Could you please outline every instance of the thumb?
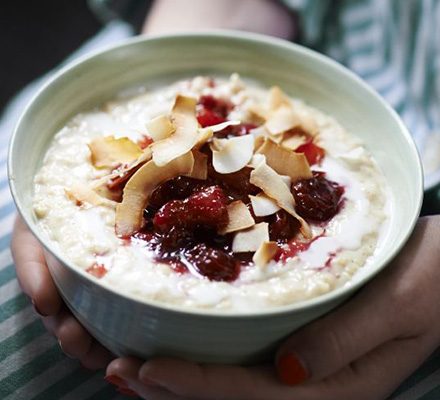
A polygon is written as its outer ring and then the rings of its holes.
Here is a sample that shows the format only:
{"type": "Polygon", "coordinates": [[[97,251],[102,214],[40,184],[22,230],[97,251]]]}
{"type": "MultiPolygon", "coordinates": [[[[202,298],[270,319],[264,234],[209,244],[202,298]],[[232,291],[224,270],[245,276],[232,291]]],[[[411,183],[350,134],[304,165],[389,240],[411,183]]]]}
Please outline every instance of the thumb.
{"type": "Polygon", "coordinates": [[[279,350],[276,359],[276,364],[279,377],[282,382],[289,385],[296,385],[307,380],[318,381],[338,371],[342,368],[378,346],[394,338],[399,332],[395,309],[392,303],[383,296],[378,298],[376,290],[366,290],[339,309],[303,328],[286,340],[279,350]]]}

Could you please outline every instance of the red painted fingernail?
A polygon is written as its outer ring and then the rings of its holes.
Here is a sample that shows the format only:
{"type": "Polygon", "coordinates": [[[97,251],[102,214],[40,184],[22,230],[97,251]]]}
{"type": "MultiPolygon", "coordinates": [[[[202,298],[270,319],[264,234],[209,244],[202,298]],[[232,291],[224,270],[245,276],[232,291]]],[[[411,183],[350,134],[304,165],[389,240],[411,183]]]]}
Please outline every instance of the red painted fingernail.
{"type": "Polygon", "coordinates": [[[280,357],[277,364],[278,375],[281,381],[286,384],[291,386],[301,384],[309,378],[309,374],[300,359],[291,353],[280,357]]]}
{"type": "Polygon", "coordinates": [[[31,299],[31,302],[34,308],[34,309],[39,315],[43,317],[47,317],[48,315],[41,312],[38,308],[34,300],[35,299],[31,299]]]}
{"type": "Polygon", "coordinates": [[[116,375],[108,375],[104,377],[105,380],[111,384],[118,387],[118,389],[125,389],[128,387],[127,384],[124,379],[123,379],[116,375]]]}
{"type": "Polygon", "coordinates": [[[139,395],[134,391],[130,389],[126,388],[118,388],[117,391],[122,394],[131,397],[139,397],[139,395]]]}

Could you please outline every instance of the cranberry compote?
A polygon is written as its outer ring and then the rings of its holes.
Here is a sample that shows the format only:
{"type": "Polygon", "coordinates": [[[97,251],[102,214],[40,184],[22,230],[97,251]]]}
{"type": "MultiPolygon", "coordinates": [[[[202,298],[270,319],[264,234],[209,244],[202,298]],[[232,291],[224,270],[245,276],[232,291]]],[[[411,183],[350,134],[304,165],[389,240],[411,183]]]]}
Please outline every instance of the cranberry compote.
{"type": "Polygon", "coordinates": [[[341,203],[341,199],[344,192],[344,188],[338,184],[325,178],[325,173],[315,171],[312,178],[299,180],[292,185],[292,192],[296,202],[296,210],[299,215],[308,220],[322,222],[324,222],[332,218],[338,213],[341,203]]]}
{"type": "Polygon", "coordinates": [[[211,95],[205,95],[200,97],[197,106],[197,117],[199,124],[203,127],[205,127],[218,124],[226,121],[227,116],[232,108],[233,107],[231,103],[223,99],[216,98],[211,95]]]}

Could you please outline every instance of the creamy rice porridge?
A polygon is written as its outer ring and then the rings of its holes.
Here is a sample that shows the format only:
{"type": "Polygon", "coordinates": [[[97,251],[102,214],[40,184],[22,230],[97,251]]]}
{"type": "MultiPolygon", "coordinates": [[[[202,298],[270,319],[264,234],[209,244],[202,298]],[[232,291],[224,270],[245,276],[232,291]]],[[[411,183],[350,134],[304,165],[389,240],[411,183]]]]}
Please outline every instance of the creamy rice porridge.
{"type": "Polygon", "coordinates": [[[234,75],[229,79],[197,77],[156,90],[121,96],[98,109],[76,115],[56,135],[35,178],[34,210],[40,226],[60,252],[78,268],[88,272],[104,284],[142,299],[151,299],[192,308],[242,311],[255,310],[288,304],[321,295],[347,283],[356,271],[367,263],[376,250],[379,238],[387,219],[388,190],[384,176],[361,142],[342,128],[334,119],[297,100],[288,98],[277,86],[267,90],[234,75]]]}

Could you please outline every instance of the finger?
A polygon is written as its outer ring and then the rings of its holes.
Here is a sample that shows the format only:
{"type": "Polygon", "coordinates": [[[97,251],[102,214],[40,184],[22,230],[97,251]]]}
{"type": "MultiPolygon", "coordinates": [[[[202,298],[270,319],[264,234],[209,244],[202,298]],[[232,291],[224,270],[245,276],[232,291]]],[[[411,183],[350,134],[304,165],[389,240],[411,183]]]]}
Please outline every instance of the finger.
{"type": "Polygon", "coordinates": [[[247,368],[235,366],[211,365],[201,365],[181,360],[162,358],[146,362],[139,371],[139,381],[144,382],[153,382],[180,397],[192,399],[209,399],[260,400],[275,399],[280,400],[287,399],[291,400],[290,393],[291,388],[278,382],[273,367],[259,367],[247,368]]]}
{"type": "Polygon", "coordinates": [[[377,296],[377,290],[368,290],[362,292],[338,310],[312,323],[291,336],[279,349],[276,362],[280,378],[284,383],[292,385],[298,384],[308,379],[316,381],[330,375],[380,345],[396,337],[401,330],[398,310],[394,309],[395,303],[388,301],[387,296],[377,296]]]}
{"type": "Polygon", "coordinates": [[[70,312],[65,309],[63,311],[55,316],[43,318],[43,322],[47,330],[57,337],[60,346],[64,353],[70,357],[81,359],[88,353],[91,347],[93,340],[91,336],[81,324],[76,319],[70,312]]]}
{"type": "Polygon", "coordinates": [[[177,399],[174,395],[160,387],[156,383],[150,382],[141,382],[138,377],[139,375],[139,371],[143,363],[143,361],[133,357],[124,357],[113,360],[106,369],[106,380],[116,386],[121,393],[129,393],[134,394],[150,400],[157,400],[168,399],[172,400],[177,399]]]}
{"type": "Polygon", "coordinates": [[[43,315],[54,315],[58,312],[62,305],[62,300],[54,283],[47,267],[42,247],[38,241],[28,229],[22,219],[19,216],[16,220],[11,245],[12,253],[16,268],[17,276],[23,291],[31,298],[37,311],[43,315]]]}
{"type": "Polygon", "coordinates": [[[91,344],[89,351],[82,357],[80,359],[82,366],[88,369],[95,370],[106,368],[108,365],[115,357],[112,353],[95,340],[91,344]]]}
{"type": "Polygon", "coordinates": [[[158,359],[146,363],[139,369],[139,381],[153,381],[159,384],[180,398],[198,399],[265,400],[269,399],[286,400],[336,400],[345,399],[368,400],[378,400],[386,398],[406,377],[418,367],[435,348],[435,340],[428,345],[419,338],[393,340],[375,349],[331,376],[319,382],[310,382],[293,387],[283,385],[277,381],[274,371],[269,368],[260,367],[248,368],[208,365],[202,366],[180,360],[158,359]]]}
{"type": "Polygon", "coordinates": [[[424,361],[435,348],[435,345],[427,345],[417,338],[397,339],[386,343],[357,360],[350,365],[334,375],[322,381],[304,386],[301,385],[293,388],[291,393],[301,399],[313,400],[322,398],[331,399],[379,400],[387,398],[398,386],[406,378],[424,361]]]}

